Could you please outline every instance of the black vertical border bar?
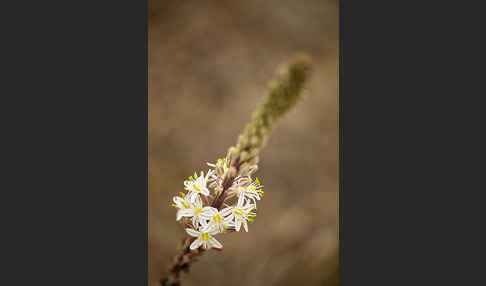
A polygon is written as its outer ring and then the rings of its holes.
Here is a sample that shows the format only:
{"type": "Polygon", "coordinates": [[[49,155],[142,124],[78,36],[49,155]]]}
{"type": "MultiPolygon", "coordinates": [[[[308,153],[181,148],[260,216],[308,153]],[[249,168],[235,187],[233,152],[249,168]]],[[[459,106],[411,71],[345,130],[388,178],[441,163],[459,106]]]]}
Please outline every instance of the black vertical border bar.
{"type": "Polygon", "coordinates": [[[3,47],[8,49],[3,52],[2,67],[6,70],[2,86],[2,116],[8,128],[2,128],[2,142],[9,145],[3,148],[2,163],[8,168],[1,180],[9,186],[3,187],[2,208],[4,216],[2,227],[2,258],[6,266],[0,278],[0,285],[147,285],[148,203],[148,39],[147,34],[148,4],[147,0],[119,1],[112,0],[102,1],[87,0],[69,3],[62,1],[4,3],[2,19],[8,24],[2,38],[3,47]]]}

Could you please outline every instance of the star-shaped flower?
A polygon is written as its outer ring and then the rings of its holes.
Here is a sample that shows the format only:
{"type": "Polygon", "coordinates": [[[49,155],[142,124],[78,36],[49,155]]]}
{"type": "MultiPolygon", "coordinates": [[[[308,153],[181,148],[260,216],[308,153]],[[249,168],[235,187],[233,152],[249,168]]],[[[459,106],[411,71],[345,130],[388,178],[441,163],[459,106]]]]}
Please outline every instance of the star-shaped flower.
{"type": "Polygon", "coordinates": [[[213,235],[217,234],[218,230],[217,229],[203,228],[202,230],[198,231],[194,229],[188,228],[186,228],[186,231],[190,236],[198,238],[192,242],[189,249],[193,250],[198,248],[202,246],[205,249],[215,248],[219,248],[219,249],[223,247],[221,243],[214,238],[213,235]]]}
{"type": "Polygon", "coordinates": [[[233,218],[228,216],[232,213],[230,212],[221,210],[221,211],[213,207],[205,207],[205,212],[200,216],[206,220],[203,222],[201,221],[204,227],[212,228],[216,229],[220,232],[224,232],[226,228],[234,226],[233,219],[233,218]]]}
{"type": "Polygon", "coordinates": [[[262,187],[257,177],[256,180],[253,182],[248,186],[239,186],[237,190],[238,198],[243,197],[252,200],[256,208],[256,200],[260,200],[263,195],[263,185],[262,187]]]}
{"type": "Polygon", "coordinates": [[[200,194],[207,196],[210,194],[209,190],[207,187],[207,183],[209,178],[212,174],[211,170],[210,169],[204,177],[204,171],[201,171],[199,178],[195,172],[193,176],[195,177],[191,176],[186,180],[184,181],[185,189],[189,192],[187,196],[189,197],[188,199],[192,202],[194,202],[199,195],[200,194]]]}
{"type": "Polygon", "coordinates": [[[198,227],[198,224],[201,218],[206,217],[205,214],[208,207],[204,207],[201,199],[198,195],[193,203],[189,201],[188,196],[183,197],[185,198],[178,197],[174,197],[174,202],[176,203],[176,207],[183,206],[178,209],[176,220],[180,220],[183,217],[192,217],[192,223],[194,227],[198,227]]]}
{"type": "Polygon", "coordinates": [[[253,217],[257,215],[251,210],[255,209],[255,205],[247,202],[242,195],[238,200],[238,204],[234,207],[228,207],[221,210],[222,215],[228,214],[229,219],[233,220],[236,232],[240,230],[242,224],[246,232],[248,232],[248,221],[253,221],[253,217]]]}

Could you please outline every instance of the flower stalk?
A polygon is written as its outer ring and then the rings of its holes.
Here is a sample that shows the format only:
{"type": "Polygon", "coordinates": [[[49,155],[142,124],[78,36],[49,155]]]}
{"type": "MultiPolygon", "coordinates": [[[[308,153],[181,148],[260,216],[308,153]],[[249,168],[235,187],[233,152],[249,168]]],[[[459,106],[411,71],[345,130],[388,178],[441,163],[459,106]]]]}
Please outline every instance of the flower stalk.
{"type": "Polygon", "coordinates": [[[173,286],[180,285],[180,272],[189,270],[190,266],[204,251],[212,248],[221,250],[222,244],[213,237],[219,234],[245,230],[248,231],[248,223],[253,222],[256,215],[256,204],[263,196],[263,186],[258,178],[254,179],[252,177],[258,168],[260,150],[264,147],[277,121],[281,117],[298,102],[310,69],[310,58],[305,55],[300,55],[293,61],[280,67],[277,73],[276,79],[270,82],[267,94],[258,105],[252,116],[251,120],[238,138],[236,145],[229,148],[226,158],[218,159],[216,163],[207,165],[213,168],[206,173],[195,174],[187,179],[184,184],[187,194],[181,193],[181,197],[175,197],[173,206],[177,208],[177,220],[181,221],[185,228],[188,235],[182,242],[180,253],[175,256],[167,274],[160,282],[162,286],[173,286]]]}

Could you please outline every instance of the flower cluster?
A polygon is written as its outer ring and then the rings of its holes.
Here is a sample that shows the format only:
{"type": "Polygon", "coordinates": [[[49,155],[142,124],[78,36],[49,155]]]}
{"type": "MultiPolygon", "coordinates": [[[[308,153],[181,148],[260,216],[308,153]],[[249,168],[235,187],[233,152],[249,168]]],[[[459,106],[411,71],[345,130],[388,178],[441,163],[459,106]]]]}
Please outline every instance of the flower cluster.
{"type": "Polygon", "coordinates": [[[184,188],[188,193],[180,192],[180,196],[174,196],[172,206],[177,208],[176,220],[182,222],[185,226],[186,232],[191,236],[197,238],[190,244],[190,249],[193,250],[202,246],[204,249],[217,248],[222,248],[222,244],[213,237],[218,234],[239,231],[243,229],[248,233],[248,223],[252,223],[256,215],[256,201],[261,200],[264,194],[263,187],[258,179],[253,180],[251,175],[256,170],[256,166],[244,176],[237,176],[232,179],[232,184],[226,191],[223,202],[219,208],[213,207],[218,194],[220,194],[223,188],[222,184],[229,171],[227,159],[219,159],[215,164],[207,164],[214,169],[208,170],[205,175],[201,170],[199,177],[196,173],[184,181],[184,188]]]}

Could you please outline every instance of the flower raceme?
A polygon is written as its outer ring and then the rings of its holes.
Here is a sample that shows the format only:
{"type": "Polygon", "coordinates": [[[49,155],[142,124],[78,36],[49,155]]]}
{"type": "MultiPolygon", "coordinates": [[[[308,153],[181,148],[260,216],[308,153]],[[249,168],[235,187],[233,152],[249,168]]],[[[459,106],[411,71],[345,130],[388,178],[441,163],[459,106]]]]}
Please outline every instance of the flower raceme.
{"type": "Polygon", "coordinates": [[[192,237],[196,238],[190,245],[191,251],[200,247],[204,249],[217,248],[222,248],[222,244],[213,237],[217,235],[230,232],[239,231],[243,228],[248,233],[248,223],[253,221],[256,213],[252,211],[256,209],[256,201],[261,199],[263,195],[263,187],[258,179],[253,180],[250,174],[244,177],[238,176],[234,179],[227,196],[224,197],[223,202],[219,209],[213,206],[212,203],[217,197],[216,189],[220,189],[225,177],[229,171],[228,163],[229,159],[218,159],[217,163],[213,164],[208,163],[209,166],[214,168],[205,174],[201,171],[199,177],[196,173],[184,181],[184,188],[188,193],[180,192],[180,196],[173,197],[173,206],[177,209],[176,220],[180,221],[184,224],[186,232],[192,237]]]}
{"type": "Polygon", "coordinates": [[[260,151],[265,146],[279,119],[285,115],[299,101],[310,71],[310,58],[306,55],[300,55],[294,60],[287,64],[280,67],[275,79],[269,83],[267,93],[262,99],[253,113],[250,121],[239,136],[235,145],[229,148],[226,158],[218,159],[215,164],[207,163],[212,169],[205,173],[195,174],[184,181],[184,188],[187,192],[173,198],[173,205],[177,210],[176,219],[182,223],[189,237],[184,238],[181,248],[181,252],[175,256],[169,268],[166,276],[160,280],[162,286],[180,286],[180,275],[182,271],[188,271],[191,265],[204,250],[213,248],[220,249],[223,245],[214,237],[220,234],[243,230],[248,231],[248,225],[256,215],[256,204],[263,196],[263,188],[258,179],[252,180],[253,174],[257,171],[260,151]]]}

